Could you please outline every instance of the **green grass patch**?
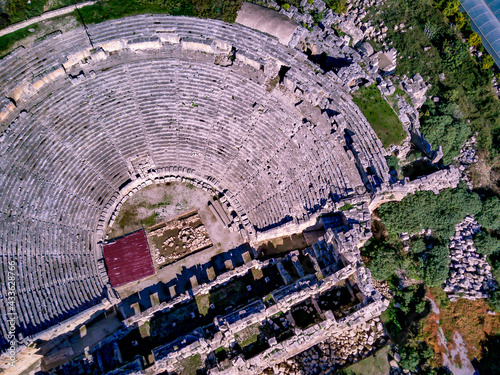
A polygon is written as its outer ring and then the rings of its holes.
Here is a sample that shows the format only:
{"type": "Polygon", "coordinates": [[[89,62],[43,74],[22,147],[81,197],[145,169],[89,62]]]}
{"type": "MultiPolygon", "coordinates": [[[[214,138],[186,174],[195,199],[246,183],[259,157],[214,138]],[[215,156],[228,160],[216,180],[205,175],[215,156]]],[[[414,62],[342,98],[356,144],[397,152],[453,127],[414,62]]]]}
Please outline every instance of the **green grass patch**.
{"type": "Polygon", "coordinates": [[[390,369],[387,358],[388,346],[378,351],[372,356],[368,357],[349,367],[343,370],[340,374],[349,375],[371,375],[388,374],[390,369]]]}
{"type": "Polygon", "coordinates": [[[145,323],[139,326],[139,331],[142,338],[150,336],[150,323],[148,320],[147,322],[143,322],[145,323]]]}
{"type": "Polygon", "coordinates": [[[353,208],[354,206],[348,203],[345,203],[345,204],[337,210],[342,211],[347,211],[353,208]]]}
{"type": "Polygon", "coordinates": [[[184,375],[196,375],[198,369],[202,368],[203,365],[200,354],[196,354],[196,355],[186,358],[180,361],[179,362],[179,366],[181,369],[181,373],[184,375]]]}
{"type": "Polygon", "coordinates": [[[369,87],[361,87],[358,91],[353,94],[353,99],[365,116],[369,122],[385,148],[386,148],[393,144],[400,145],[406,137],[406,134],[400,121],[390,106],[382,97],[378,89],[373,85],[369,87]]]}
{"type": "Polygon", "coordinates": [[[209,295],[208,294],[204,294],[202,295],[198,295],[195,297],[196,303],[198,307],[199,313],[202,315],[207,315],[209,311],[210,305],[209,295]]]}
{"type": "Polygon", "coordinates": [[[158,213],[153,213],[153,214],[149,216],[142,221],[145,226],[150,227],[156,224],[156,218],[158,217],[158,213]]]}
{"type": "Polygon", "coordinates": [[[5,56],[10,50],[14,45],[17,42],[33,34],[27,30],[31,28],[37,30],[38,28],[38,24],[34,24],[27,27],[8,34],[0,37],[0,58],[5,56]]]}
{"type": "Polygon", "coordinates": [[[85,23],[97,23],[112,19],[141,14],[168,14],[176,16],[193,16],[201,18],[206,18],[219,19],[228,22],[234,22],[236,15],[242,4],[242,0],[141,0],[105,0],[91,6],[82,8],[80,11],[85,23]]]}
{"type": "Polygon", "coordinates": [[[123,210],[123,214],[118,222],[118,224],[121,228],[125,228],[127,226],[131,224],[136,220],[137,216],[137,211],[134,208],[123,210]]]}
{"type": "Polygon", "coordinates": [[[254,343],[257,341],[260,331],[260,323],[255,323],[257,324],[252,325],[241,331],[236,334],[235,333],[235,338],[238,342],[242,348],[254,343]]]}
{"type": "Polygon", "coordinates": [[[67,6],[72,5],[79,3],[85,2],[87,0],[52,0],[49,10],[52,10],[62,8],[67,6]]]}
{"type": "Polygon", "coordinates": [[[254,279],[257,280],[258,280],[264,277],[263,272],[261,269],[258,269],[252,268],[251,271],[254,279]]]}

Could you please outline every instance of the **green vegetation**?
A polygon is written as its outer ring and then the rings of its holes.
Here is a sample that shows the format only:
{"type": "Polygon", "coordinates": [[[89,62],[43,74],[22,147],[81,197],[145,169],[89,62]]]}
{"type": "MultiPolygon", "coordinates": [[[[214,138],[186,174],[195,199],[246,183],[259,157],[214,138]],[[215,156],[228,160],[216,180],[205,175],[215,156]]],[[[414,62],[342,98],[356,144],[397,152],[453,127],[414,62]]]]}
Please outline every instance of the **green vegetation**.
{"type": "Polygon", "coordinates": [[[449,255],[449,251],[446,245],[442,243],[432,244],[430,248],[425,256],[424,265],[424,281],[427,286],[432,287],[438,287],[442,285],[445,281],[448,275],[449,266],[450,260],[449,255]]]}
{"type": "MultiPolygon", "coordinates": [[[[388,0],[381,15],[375,16],[383,19],[388,29],[387,37],[391,39],[400,56],[396,71],[397,75],[420,73],[425,80],[433,85],[427,95],[440,97],[440,103],[437,107],[429,102],[421,108],[424,115],[422,122],[422,134],[433,143],[442,144],[445,151],[445,162],[450,162],[458,144],[468,132],[468,127],[479,133],[478,140],[479,145],[493,163],[500,150],[500,103],[492,92],[490,82],[491,74],[491,59],[485,56],[481,61],[477,61],[468,52],[468,45],[478,45],[478,36],[474,34],[465,15],[458,11],[458,0],[388,0]],[[405,34],[394,30],[394,26],[403,22],[407,27],[405,34]],[[459,117],[450,114],[450,104],[459,109],[459,117]],[[461,119],[467,119],[471,122],[466,126],[461,119]],[[440,73],[445,74],[445,80],[440,80],[440,73]],[[445,135],[440,143],[439,134],[445,135]],[[431,118],[438,115],[438,119],[431,118]]],[[[483,47],[479,46],[480,51],[484,52],[483,47]]]]}
{"type": "MultiPolygon", "coordinates": [[[[477,193],[467,190],[463,184],[456,189],[447,189],[436,195],[431,192],[418,192],[405,198],[401,201],[385,203],[377,209],[387,231],[384,237],[370,239],[362,250],[362,254],[375,279],[386,280],[395,296],[382,318],[393,340],[398,346],[398,350],[402,358],[399,366],[414,373],[429,374],[442,374],[444,369],[436,368],[436,358],[441,356],[440,347],[436,337],[438,326],[442,328],[449,341],[453,333],[458,327],[466,342],[479,351],[486,336],[497,331],[498,322],[487,313],[488,306],[485,301],[461,301],[451,303],[441,288],[448,275],[450,262],[448,246],[449,239],[454,233],[456,225],[467,215],[473,214],[484,228],[473,239],[479,252],[488,255],[494,277],[500,281],[500,242],[497,230],[500,223],[500,201],[497,197],[481,199],[477,193]],[[441,310],[441,318],[423,318],[429,314],[430,306],[423,298],[427,290],[431,291],[441,310]],[[401,289],[396,271],[405,272],[410,278],[424,282],[401,289]],[[399,236],[403,231],[414,235],[410,241],[408,251],[404,249],[399,236]],[[423,237],[418,235],[422,229],[432,229],[432,235],[423,237]]],[[[491,307],[500,311],[500,292],[496,290],[488,301],[491,307]]],[[[480,352],[475,352],[470,356],[478,356],[480,352]]]]}
{"type": "Polygon", "coordinates": [[[0,57],[13,47],[15,43],[31,35],[31,33],[27,30],[32,29],[38,30],[38,24],[33,24],[28,27],[21,29],[9,34],[0,37],[0,57]]]}
{"type": "Polygon", "coordinates": [[[388,231],[393,235],[404,232],[416,234],[422,230],[430,228],[435,232],[438,238],[447,241],[454,233],[456,225],[463,220],[466,215],[471,214],[475,215],[482,211],[482,203],[478,195],[467,190],[463,185],[456,189],[446,189],[437,195],[430,191],[422,191],[408,196],[399,202],[390,202],[383,205],[378,209],[380,215],[388,231]]]}
{"type": "Polygon", "coordinates": [[[495,253],[500,250],[500,240],[492,236],[486,231],[483,230],[476,234],[474,238],[474,244],[478,252],[487,255],[491,255],[495,253]]]}
{"type": "Polygon", "coordinates": [[[210,306],[210,303],[209,294],[203,294],[201,295],[196,295],[195,300],[198,307],[198,310],[200,314],[204,316],[208,314],[210,306]]]}
{"type": "Polygon", "coordinates": [[[372,356],[370,356],[362,360],[342,371],[336,374],[353,375],[373,375],[388,374],[390,369],[387,358],[388,352],[388,347],[386,346],[378,351],[372,356]]]}
{"type": "Polygon", "coordinates": [[[203,365],[200,354],[197,354],[190,357],[183,359],[179,362],[179,366],[181,369],[181,373],[184,375],[195,375],[197,374],[197,370],[203,367],[203,365]]]}
{"type": "Polygon", "coordinates": [[[460,154],[460,149],[470,135],[471,130],[467,123],[462,119],[462,115],[458,105],[449,103],[443,104],[436,104],[430,101],[427,106],[427,110],[422,118],[421,126],[421,130],[428,142],[436,149],[441,145],[443,149],[443,162],[446,164],[451,164],[454,158],[460,154]]]}
{"type": "Polygon", "coordinates": [[[44,6],[47,0],[33,0],[29,3],[25,0],[7,0],[4,5],[0,5],[0,29],[7,27],[11,24],[15,23],[40,15],[43,11],[44,6]]]}
{"type": "Polygon", "coordinates": [[[356,103],[367,119],[380,139],[384,147],[388,147],[393,144],[400,145],[406,137],[406,134],[400,121],[387,102],[382,97],[378,89],[373,85],[369,87],[361,87],[353,96],[354,102],[356,103]]]}
{"type": "MultiPolygon", "coordinates": [[[[394,295],[394,299],[391,302],[388,308],[382,315],[382,319],[389,334],[396,345],[401,358],[399,365],[402,369],[410,371],[415,374],[424,374],[428,375],[447,374],[446,370],[437,366],[434,360],[435,355],[433,350],[424,339],[422,335],[421,321],[428,313],[431,305],[424,298],[426,289],[423,284],[415,285],[403,289],[399,289],[397,277],[394,277],[389,280],[389,285],[394,295]]],[[[448,300],[445,295],[445,300],[448,300]]]]}
{"type": "Polygon", "coordinates": [[[324,16],[324,12],[312,11],[310,13],[311,17],[312,16],[314,24],[315,25],[317,26],[323,20],[324,16]]]}
{"type": "Polygon", "coordinates": [[[370,268],[373,277],[378,280],[388,280],[400,266],[400,260],[398,257],[398,252],[396,248],[387,243],[373,239],[370,239],[365,245],[362,250],[362,255],[370,258],[369,268],[370,268]]]}
{"type": "Polygon", "coordinates": [[[97,23],[112,19],[139,14],[156,13],[164,13],[179,16],[179,15],[218,19],[228,22],[234,22],[237,12],[241,6],[242,0],[164,0],[103,0],[94,5],[82,8],[80,12],[83,18],[86,23],[97,23]]]}
{"type": "Polygon", "coordinates": [[[395,174],[398,179],[402,179],[403,178],[401,174],[401,167],[399,163],[399,159],[396,157],[391,155],[386,157],[386,161],[388,166],[391,173],[391,174],[395,174]]]}
{"type": "Polygon", "coordinates": [[[480,213],[477,218],[479,224],[484,227],[489,228],[493,230],[500,230],[500,199],[495,196],[486,199],[483,203],[483,207],[480,213]]]}
{"type": "Polygon", "coordinates": [[[242,348],[243,348],[256,342],[260,333],[260,323],[256,323],[235,334],[235,338],[242,348]]]}
{"type": "Polygon", "coordinates": [[[346,203],[337,210],[342,211],[347,211],[353,208],[354,206],[348,203],[346,203]]]}
{"type": "Polygon", "coordinates": [[[137,217],[137,213],[136,209],[126,207],[128,208],[122,209],[121,216],[120,220],[119,218],[118,224],[120,228],[124,228],[129,225],[135,221],[137,217]]]}
{"type": "Polygon", "coordinates": [[[145,322],[139,326],[139,331],[142,338],[150,336],[150,323],[151,322],[147,321],[145,322]]]}
{"type": "Polygon", "coordinates": [[[346,0],[325,0],[326,5],[330,8],[333,12],[341,14],[345,13],[347,10],[347,5],[346,0]]]}
{"type": "Polygon", "coordinates": [[[387,239],[373,239],[367,242],[361,253],[369,259],[369,266],[375,279],[389,280],[397,269],[405,269],[411,278],[424,281],[428,287],[440,286],[447,279],[449,263],[449,252],[447,246],[449,239],[455,232],[455,227],[466,215],[475,215],[479,223],[483,226],[483,230],[475,236],[475,243],[479,252],[488,255],[495,255],[500,249],[500,241],[494,231],[498,229],[500,223],[499,210],[500,200],[496,197],[488,198],[482,202],[478,194],[467,190],[463,185],[456,189],[446,189],[436,196],[433,192],[423,191],[408,196],[399,202],[390,202],[379,207],[378,212],[389,234],[387,239]],[[419,234],[423,229],[432,229],[433,238],[424,240],[417,237],[412,240],[409,252],[402,252],[399,234],[406,231],[412,234],[419,234]]]}
{"type": "Polygon", "coordinates": [[[150,227],[156,224],[156,218],[158,217],[158,213],[154,213],[144,219],[142,222],[144,226],[149,227],[150,227]]]}

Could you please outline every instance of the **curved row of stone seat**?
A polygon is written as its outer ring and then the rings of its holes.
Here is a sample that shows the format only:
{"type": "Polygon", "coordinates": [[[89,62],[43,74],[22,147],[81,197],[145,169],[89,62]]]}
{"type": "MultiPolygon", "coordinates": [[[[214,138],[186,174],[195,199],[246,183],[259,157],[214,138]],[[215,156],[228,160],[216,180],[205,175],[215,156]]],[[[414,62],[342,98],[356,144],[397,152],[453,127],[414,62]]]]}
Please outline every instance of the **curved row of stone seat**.
{"type": "MultiPolygon", "coordinates": [[[[23,216],[28,217],[32,216],[37,217],[37,213],[51,214],[50,220],[59,221],[63,220],[70,225],[80,226],[89,229],[95,224],[90,221],[88,211],[93,207],[95,212],[101,209],[98,204],[92,202],[92,197],[82,193],[88,189],[89,181],[96,180],[95,176],[84,175],[85,178],[73,178],[80,186],[71,186],[71,180],[66,174],[72,172],[78,176],[81,172],[81,167],[70,157],[66,163],[56,162],[59,154],[62,161],[68,156],[67,150],[64,146],[52,140],[43,127],[38,127],[31,117],[26,119],[25,128],[18,122],[19,129],[23,130],[24,136],[15,140],[4,137],[4,145],[11,141],[10,146],[2,150],[7,156],[2,159],[10,164],[4,168],[5,177],[0,181],[0,187],[5,193],[2,198],[5,205],[19,214],[23,211],[23,216]],[[51,199],[42,199],[45,190],[51,190],[51,199]],[[65,211],[72,209],[77,209],[70,214],[64,215],[65,211]],[[34,152],[34,156],[27,152],[34,152]],[[64,184],[59,183],[64,180],[64,184]],[[76,208],[73,203],[77,203],[76,208]]],[[[98,191],[102,195],[105,191],[98,191]]]]}
{"type": "MultiPolygon", "coordinates": [[[[204,139],[206,134],[213,139],[217,136],[222,137],[218,144],[225,145],[230,148],[232,140],[228,138],[223,139],[225,133],[209,133],[211,124],[205,122],[201,122],[197,119],[193,121],[192,117],[199,116],[201,119],[207,117],[207,113],[215,112],[216,107],[203,113],[197,113],[201,108],[205,108],[213,103],[210,97],[206,101],[204,97],[197,96],[199,93],[192,92],[184,98],[176,98],[171,102],[162,102],[161,108],[165,108],[180,107],[181,109],[190,108],[178,114],[173,113],[172,117],[175,122],[172,127],[172,133],[174,133],[180,125],[187,141],[199,138],[204,139]],[[178,102],[188,102],[179,106],[178,102]],[[193,99],[196,103],[196,107],[193,107],[193,99]],[[202,133],[207,130],[207,134],[202,133]]],[[[177,143],[178,139],[165,132],[165,128],[161,126],[161,112],[158,116],[154,117],[155,121],[149,121],[153,126],[153,130],[161,131],[158,134],[150,133],[152,139],[151,143],[156,145],[149,151],[156,156],[160,152],[165,155],[182,155],[182,150],[169,148],[167,143],[173,144],[177,143]],[[164,135],[170,138],[163,144],[154,141],[164,135]]],[[[139,97],[139,107],[142,112],[142,119],[147,118],[149,110],[153,113],[157,112],[159,98],[156,96],[154,104],[148,103],[149,99],[149,95],[144,95],[146,101],[142,102],[139,97]]],[[[122,123],[121,129],[121,133],[126,134],[133,131],[132,126],[135,128],[136,133],[138,133],[137,121],[132,118],[130,124],[122,123]]],[[[152,84],[158,81],[159,77],[157,72],[151,72],[151,82],[146,78],[141,80],[140,84],[147,89],[152,84]]],[[[136,85],[136,80],[129,81],[121,78],[123,84],[130,82],[130,87],[132,90],[141,91],[136,85]]],[[[110,106],[109,111],[107,107],[103,112],[107,111],[111,118],[115,118],[117,111],[115,107],[110,106]]],[[[226,174],[224,177],[224,181],[231,189],[235,186],[232,182],[231,176],[226,174]]],[[[190,154],[186,154],[183,161],[192,166],[195,161],[190,161],[190,154]]],[[[229,113],[233,113],[249,106],[239,106],[235,109],[229,109],[229,113]]],[[[251,174],[251,172],[247,166],[244,171],[236,171],[236,173],[251,174]]],[[[194,147],[189,146],[187,150],[194,152],[202,152],[194,147]]],[[[109,80],[103,79],[107,87],[114,87],[109,80]]],[[[171,75],[175,77],[175,71],[167,71],[167,77],[171,75]]],[[[264,140],[271,137],[256,137],[257,140],[264,140]]],[[[228,98],[227,103],[239,103],[228,98]]],[[[215,165],[223,165],[219,159],[215,165]]],[[[114,72],[110,69],[105,72],[116,73],[116,68],[114,72]]],[[[212,151],[210,155],[215,155],[217,150],[212,151]]],[[[176,86],[184,87],[178,81],[176,86]]],[[[196,67],[197,70],[202,70],[202,67],[196,67]]],[[[159,163],[155,163],[161,167],[161,159],[159,163]]],[[[193,146],[196,146],[197,142],[193,142],[193,146]]],[[[155,62],[156,65],[160,65],[160,62],[155,62]]],[[[147,65],[146,70],[152,67],[147,65]]],[[[229,98],[233,95],[227,94],[229,98]]],[[[155,156],[152,159],[159,159],[155,156]]],[[[238,179],[242,179],[240,174],[238,179]]],[[[127,67],[130,71],[131,66],[127,67]]],[[[149,130],[148,126],[144,127],[149,130]]],[[[286,127],[286,124],[281,125],[286,127]]]]}
{"type": "MultiPolygon", "coordinates": [[[[174,31],[180,35],[198,35],[205,38],[209,34],[215,38],[219,38],[232,42],[238,42],[244,45],[246,49],[252,52],[258,52],[262,48],[262,43],[267,43],[266,48],[266,56],[283,54],[283,51],[287,51],[288,56],[293,55],[296,59],[304,56],[293,52],[278,44],[271,38],[248,29],[239,25],[227,25],[221,22],[216,21],[198,20],[194,24],[190,18],[176,17],[176,18],[158,15],[153,16],[140,16],[128,19],[125,21],[121,20],[109,23],[90,26],[89,32],[93,41],[99,43],[119,37],[127,37],[131,38],[138,35],[147,36],[155,35],[159,31],[174,31]],[[228,32],[228,28],[238,32],[228,32]]],[[[46,48],[47,40],[38,44],[46,48]]],[[[364,124],[364,128],[369,128],[369,124],[364,124]]],[[[353,121],[352,125],[358,124],[358,121],[353,121]]],[[[56,37],[59,44],[61,38],[56,37]]],[[[376,168],[383,170],[383,161],[382,168],[376,168]]]]}
{"type": "MultiPolygon", "coordinates": [[[[49,230],[45,224],[31,220],[30,225],[38,228],[39,237],[26,237],[20,222],[6,220],[1,245],[4,250],[3,259],[2,279],[7,280],[8,273],[6,265],[10,261],[15,260],[16,290],[16,309],[18,313],[20,333],[24,336],[33,334],[98,302],[102,296],[102,284],[100,278],[90,276],[95,267],[94,260],[84,255],[81,247],[89,245],[89,236],[81,236],[80,241],[60,235],[64,228],[55,229],[47,235],[41,234],[49,230]],[[65,252],[50,252],[52,248],[68,250],[65,252]],[[58,258],[57,263],[49,258],[58,258]]],[[[4,285],[2,285],[1,292],[3,299],[8,295],[4,285]]],[[[57,228],[54,224],[50,228],[57,228]]]]}
{"type": "MultiPolygon", "coordinates": [[[[181,37],[195,36],[194,37],[219,39],[229,43],[237,48],[241,48],[259,57],[263,62],[270,57],[283,61],[292,66],[295,80],[302,83],[314,81],[321,82],[321,89],[327,89],[329,85],[326,81],[331,80],[332,74],[325,77],[316,74],[313,78],[313,72],[302,67],[307,60],[305,55],[281,45],[271,37],[259,33],[240,25],[228,25],[218,21],[208,20],[198,20],[195,25],[187,17],[171,17],[159,15],[136,16],[131,21],[134,27],[134,35],[151,36],[163,30],[174,32],[181,37]],[[234,31],[229,33],[228,29],[234,31]]],[[[363,160],[367,160],[370,156],[372,151],[376,151],[373,168],[385,178],[387,171],[382,146],[375,135],[365,118],[361,115],[348,94],[341,91],[336,86],[333,92],[328,89],[328,93],[342,98],[340,105],[346,104],[342,109],[353,113],[349,124],[355,132],[359,132],[363,137],[360,146],[364,154],[363,160]]],[[[121,22],[114,24],[103,24],[91,26],[89,32],[93,41],[98,43],[102,43],[110,39],[117,39],[121,37],[129,37],[127,30],[128,26],[121,22]]],[[[335,99],[334,104],[338,104],[335,99]]]]}
{"type": "MultiPolygon", "coordinates": [[[[57,150],[49,136],[50,130],[33,121],[33,116],[23,116],[9,132],[4,132],[2,139],[3,155],[10,155],[1,159],[9,165],[2,165],[4,174],[1,181],[2,207],[10,209],[9,216],[1,219],[6,229],[1,248],[5,249],[8,244],[16,245],[16,251],[5,252],[4,256],[16,261],[18,303],[16,305],[19,312],[20,333],[25,336],[33,334],[58,322],[98,302],[102,296],[102,281],[97,276],[95,260],[89,252],[91,244],[89,231],[94,225],[92,218],[100,210],[97,205],[91,205],[81,190],[72,190],[71,181],[66,180],[66,184],[60,184],[57,180],[65,179],[67,171],[78,170],[80,166],[69,163],[61,164],[58,159],[63,160],[69,156],[66,149],[57,150]],[[67,251],[74,248],[72,255],[60,254],[61,249],[67,251]],[[75,237],[84,232],[85,240],[75,241],[75,237]],[[46,257],[55,259],[39,263],[46,257]],[[24,238],[34,241],[23,242],[24,238]],[[27,257],[26,262],[22,261],[23,256],[27,257]],[[57,158],[58,152],[62,157],[57,158]]],[[[75,179],[81,186],[88,185],[91,178],[75,179]]]]}
{"type": "Polygon", "coordinates": [[[89,33],[96,49],[92,51],[81,29],[50,37],[27,50],[19,49],[0,62],[0,79],[14,78],[0,92],[15,102],[17,109],[6,117],[0,143],[0,212],[10,231],[2,245],[2,253],[7,255],[28,254],[21,264],[22,275],[39,268],[47,281],[47,289],[36,288],[38,280],[26,278],[22,281],[21,294],[29,303],[19,308],[25,332],[30,334],[96,302],[103,292],[102,266],[96,266],[101,255],[95,244],[95,233],[102,230],[121,198],[119,192],[124,183],[162,170],[173,176],[185,176],[203,181],[225,193],[245,225],[263,229],[292,218],[305,219],[334,195],[339,199],[348,195],[353,187],[363,185],[343,169],[358,163],[365,169],[372,166],[382,178],[386,167],[375,135],[348,95],[337,86],[334,77],[314,73],[304,55],[280,45],[272,38],[239,25],[228,25],[221,22],[168,16],[139,16],[89,27],[89,33]],[[326,125],[313,124],[295,107],[303,99],[324,109],[329,100],[346,121],[341,130],[349,129],[354,135],[353,151],[358,160],[354,161],[345,152],[346,142],[343,136],[330,136],[330,120],[324,114],[326,125]],[[209,43],[223,41],[251,60],[237,59],[230,68],[214,65],[214,56],[186,50],[183,38],[196,38],[209,43]],[[152,38],[158,35],[175,40],[134,52],[132,47],[119,47],[140,37],[152,38]],[[277,73],[276,64],[288,66],[289,93],[281,85],[273,91],[264,84],[277,73]],[[6,252],[7,243],[19,244],[19,250],[6,252]],[[46,264],[37,265],[34,259],[53,258],[46,264]],[[69,274],[76,275],[67,287],[62,285],[69,274]],[[17,242],[25,238],[40,238],[39,242],[17,242]],[[76,231],[87,240],[72,240],[76,231]],[[57,254],[60,249],[75,249],[72,253],[57,254]],[[377,155],[373,164],[369,159],[371,153],[377,155]],[[118,46],[100,47],[116,41],[118,46]]]}

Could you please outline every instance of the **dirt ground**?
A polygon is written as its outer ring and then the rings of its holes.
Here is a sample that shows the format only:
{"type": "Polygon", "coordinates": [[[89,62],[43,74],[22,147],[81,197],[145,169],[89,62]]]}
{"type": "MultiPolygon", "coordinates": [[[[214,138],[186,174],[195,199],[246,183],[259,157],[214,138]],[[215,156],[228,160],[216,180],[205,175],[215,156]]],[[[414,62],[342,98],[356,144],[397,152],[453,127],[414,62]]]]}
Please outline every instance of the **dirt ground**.
{"type": "Polygon", "coordinates": [[[107,230],[108,238],[115,238],[142,228],[146,228],[165,221],[171,221],[183,213],[193,210],[197,210],[201,218],[203,224],[206,228],[214,245],[224,251],[231,249],[241,244],[241,238],[237,232],[231,232],[220,223],[211,212],[206,203],[213,197],[209,192],[196,188],[191,184],[179,182],[162,184],[153,184],[142,189],[128,199],[122,207],[112,227],[107,230]]]}
{"type": "Polygon", "coordinates": [[[148,227],[164,221],[169,221],[188,211],[197,210],[212,242],[213,246],[206,248],[158,270],[156,274],[137,283],[132,283],[116,288],[122,299],[160,282],[167,283],[177,277],[184,269],[207,263],[216,255],[232,250],[243,244],[243,240],[238,231],[231,231],[216,219],[208,207],[207,202],[213,197],[210,193],[186,183],[175,182],[167,184],[150,185],[139,191],[127,200],[120,211],[113,227],[108,229],[109,238],[114,238],[144,227],[148,227]],[[143,223],[154,215],[154,221],[149,222],[143,223]]]}
{"type": "Polygon", "coordinates": [[[490,309],[486,301],[482,300],[471,301],[464,299],[460,299],[455,302],[450,302],[442,291],[434,289],[427,292],[426,296],[432,303],[433,311],[423,322],[422,330],[424,339],[436,354],[436,365],[447,365],[456,374],[468,374],[473,372],[461,371],[461,369],[471,369],[470,361],[475,358],[480,360],[482,353],[482,344],[488,336],[497,335],[500,331],[500,316],[487,313],[490,309]]]}
{"type": "Polygon", "coordinates": [[[475,188],[487,188],[493,191],[498,194],[500,193],[500,165],[497,163],[491,166],[486,162],[484,154],[478,153],[479,158],[477,163],[472,164],[468,172],[468,176],[474,187],[475,188]]]}

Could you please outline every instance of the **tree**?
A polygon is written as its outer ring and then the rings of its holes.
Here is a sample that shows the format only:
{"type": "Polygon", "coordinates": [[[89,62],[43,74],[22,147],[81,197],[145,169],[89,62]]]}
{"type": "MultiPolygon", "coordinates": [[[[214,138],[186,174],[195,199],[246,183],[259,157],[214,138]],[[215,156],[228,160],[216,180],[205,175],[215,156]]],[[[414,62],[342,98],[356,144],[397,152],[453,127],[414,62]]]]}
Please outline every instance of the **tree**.
{"type": "Polygon", "coordinates": [[[427,286],[434,287],[440,286],[444,283],[448,276],[450,259],[449,256],[449,251],[447,247],[443,245],[439,244],[429,250],[424,261],[424,281],[427,286]]]}
{"type": "Polygon", "coordinates": [[[362,250],[362,255],[371,258],[368,267],[372,273],[372,277],[378,280],[386,280],[390,278],[399,267],[400,263],[397,254],[397,250],[392,247],[388,244],[371,238],[365,245],[362,250]]]}
{"type": "Polygon", "coordinates": [[[415,339],[404,345],[399,347],[399,352],[401,356],[401,360],[399,364],[402,368],[413,372],[417,370],[417,368],[423,367],[428,361],[428,360],[434,356],[434,352],[423,342],[415,342],[415,339]]]}
{"type": "Polygon", "coordinates": [[[477,218],[478,223],[482,226],[494,230],[500,230],[500,199],[495,196],[494,197],[490,197],[485,200],[482,205],[483,206],[481,211],[477,218]]]}
{"type": "Polygon", "coordinates": [[[475,215],[481,211],[482,205],[481,201],[478,195],[467,190],[464,185],[456,189],[446,189],[437,195],[429,191],[422,191],[409,195],[399,202],[389,202],[384,204],[378,208],[379,214],[386,227],[389,232],[396,235],[403,232],[407,232],[415,234],[424,229],[433,229],[439,238],[446,241],[454,234],[456,225],[468,214],[475,215]]]}
{"type": "Polygon", "coordinates": [[[459,155],[462,146],[470,134],[471,130],[468,124],[462,119],[463,115],[457,105],[445,102],[438,104],[430,102],[427,105],[427,110],[426,115],[422,119],[421,131],[425,139],[435,148],[442,146],[444,155],[443,160],[445,164],[449,164],[453,162],[453,158],[459,155]]]}
{"type": "Polygon", "coordinates": [[[417,254],[424,253],[426,250],[426,245],[423,239],[420,238],[411,243],[410,250],[413,254],[417,254]]]}
{"type": "Polygon", "coordinates": [[[488,232],[484,231],[480,231],[475,235],[474,240],[474,244],[476,248],[479,253],[487,255],[491,255],[496,252],[500,250],[500,240],[491,236],[488,232]]]}

